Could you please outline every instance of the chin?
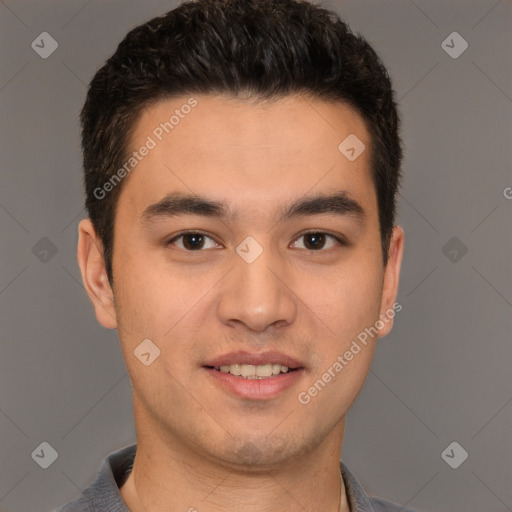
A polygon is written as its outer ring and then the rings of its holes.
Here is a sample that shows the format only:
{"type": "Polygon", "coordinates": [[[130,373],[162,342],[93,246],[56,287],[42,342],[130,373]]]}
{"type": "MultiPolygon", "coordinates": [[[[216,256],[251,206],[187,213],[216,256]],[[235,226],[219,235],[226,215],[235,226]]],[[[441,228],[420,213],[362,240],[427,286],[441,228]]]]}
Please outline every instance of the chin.
{"type": "Polygon", "coordinates": [[[229,442],[229,446],[225,446],[225,451],[219,454],[217,447],[218,458],[224,461],[231,466],[235,466],[237,470],[244,469],[248,471],[262,471],[266,470],[270,467],[285,463],[308,451],[307,446],[298,446],[295,442],[291,442],[292,438],[289,433],[284,435],[271,437],[261,434],[261,436],[254,435],[248,436],[238,436],[236,439],[230,438],[229,442]]]}

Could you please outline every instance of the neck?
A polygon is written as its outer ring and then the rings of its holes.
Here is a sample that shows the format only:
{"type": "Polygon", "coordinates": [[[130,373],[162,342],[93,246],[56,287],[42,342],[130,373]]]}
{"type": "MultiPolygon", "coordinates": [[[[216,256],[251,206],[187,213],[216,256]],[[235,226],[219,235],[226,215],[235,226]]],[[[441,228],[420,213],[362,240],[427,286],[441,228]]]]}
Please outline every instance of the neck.
{"type": "Polygon", "coordinates": [[[137,451],[132,471],[119,492],[131,512],[170,512],[179,511],[200,512],[204,510],[219,512],[227,510],[239,510],[242,503],[244,512],[272,512],[278,509],[294,512],[312,511],[335,512],[350,512],[339,467],[343,430],[343,424],[332,432],[322,445],[311,451],[275,466],[232,467],[222,461],[212,460],[177,441],[167,438],[163,440],[153,431],[153,435],[138,435],[137,451]]]}

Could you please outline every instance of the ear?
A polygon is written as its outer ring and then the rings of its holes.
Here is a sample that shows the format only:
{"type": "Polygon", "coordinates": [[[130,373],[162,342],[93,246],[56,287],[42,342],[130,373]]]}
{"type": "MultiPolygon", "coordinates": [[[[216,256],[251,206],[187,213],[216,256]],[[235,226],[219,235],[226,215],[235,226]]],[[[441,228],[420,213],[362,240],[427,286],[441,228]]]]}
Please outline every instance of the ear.
{"type": "Polygon", "coordinates": [[[388,253],[388,261],[384,272],[384,276],[381,300],[380,317],[380,325],[384,324],[383,328],[379,328],[379,332],[378,337],[384,337],[392,330],[394,315],[402,309],[401,304],[396,304],[396,300],[399,284],[400,271],[403,254],[405,234],[402,228],[398,226],[394,226],[388,253]]]}
{"type": "Polygon", "coordinates": [[[114,295],[107,277],[103,252],[103,246],[96,232],[90,219],[86,218],[79,223],[77,257],[83,282],[88,295],[94,307],[97,320],[103,326],[110,329],[117,328],[117,323],[114,305],[114,295]]]}

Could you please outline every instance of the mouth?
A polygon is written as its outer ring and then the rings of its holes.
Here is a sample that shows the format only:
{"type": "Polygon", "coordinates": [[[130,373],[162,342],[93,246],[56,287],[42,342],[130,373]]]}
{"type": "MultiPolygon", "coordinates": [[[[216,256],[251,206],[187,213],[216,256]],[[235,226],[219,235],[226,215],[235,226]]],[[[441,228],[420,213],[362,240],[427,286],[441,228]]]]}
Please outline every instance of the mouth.
{"type": "Polygon", "coordinates": [[[280,352],[269,352],[262,354],[243,352],[237,352],[220,356],[203,366],[214,382],[223,391],[241,398],[253,400],[263,400],[272,398],[277,396],[298,382],[304,372],[305,368],[298,360],[280,352]]]}
{"type": "Polygon", "coordinates": [[[207,368],[224,373],[228,373],[234,376],[246,379],[263,379],[274,378],[279,375],[293,372],[298,370],[300,368],[291,368],[285,365],[278,363],[274,363],[258,365],[236,363],[234,364],[215,366],[205,366],[207,368]]]}

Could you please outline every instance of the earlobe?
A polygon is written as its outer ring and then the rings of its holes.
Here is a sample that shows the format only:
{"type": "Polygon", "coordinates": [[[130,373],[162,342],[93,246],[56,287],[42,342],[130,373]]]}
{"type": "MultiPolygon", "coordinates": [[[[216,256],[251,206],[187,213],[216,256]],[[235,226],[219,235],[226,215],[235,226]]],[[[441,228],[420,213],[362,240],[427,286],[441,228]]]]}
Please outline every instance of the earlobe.
{"type": "Polygon", "coordinates": [[[403,229],[397,225],[393,229],[392,237],[390,242],[388,254],[388,259],[384,274],[381,302],[379,329],[379,337],[384,337],[391,331],[395,314],[403,308],[395,303],[398,292],[400,272],[403,254],[405,237],[403,229]]]}
{"type": "Polygon", "coordinates": [[[117,328],[117,323],[113,299],[113,293],[106,274],[105,263],[103,255],[103,247],[90,219],[86,218],[80,222],[78,230],[78,238],[77,257],[83,282],[88,295],[94,307],[97,320],[103,326],[110,329],[117,328]]]}

